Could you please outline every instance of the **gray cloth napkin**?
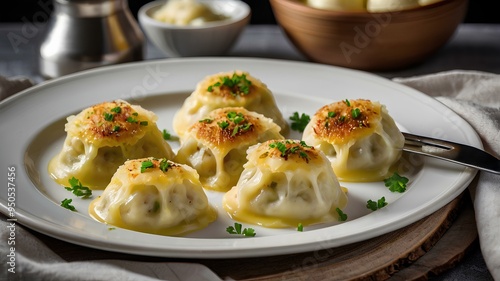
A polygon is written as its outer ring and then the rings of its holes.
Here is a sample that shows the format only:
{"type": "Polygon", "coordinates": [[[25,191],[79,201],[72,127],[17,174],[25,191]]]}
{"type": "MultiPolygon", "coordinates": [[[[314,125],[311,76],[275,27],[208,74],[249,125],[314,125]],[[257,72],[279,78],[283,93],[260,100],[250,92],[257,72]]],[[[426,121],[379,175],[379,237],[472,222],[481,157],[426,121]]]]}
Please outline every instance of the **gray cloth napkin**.
{"type": "Polygon", "coordinates": [[[143,262],[120,260],[104,260],[69,262],[65,261],[29,232],[19,225],[15,223],[15,267],[13,273],[6,270],[13,267],[9,264],[11,255],[10,248],[5,241],[9,241],[10,230],[8,229],[9,223],[4,215],[0,215],[0,242],[1,253],[0,260],[3,269],[0,274],[0,280],[21,281],[29,280],[38,281],[46,280],[63,281],[106,281],[110,280],[129,281],[154,281],[158,280],[179,281],[222,281],[219,277],[204,265],[189,263],[143,262]]]}
{"type": "MultiPolygon", "coordinates": [[[[467,121],[479,134],[486,150],[498,158],[500,154],[500,75],[475,71],[460,71],[459,70],[408,78],[393,78],[394,81],[414,88],[435,98],[450,108],[467,121]]],[[[473,200],[481,249],[484,259],[491,274],[495,280],[500,280],[500,176],[480,171],[479,181],[475,190],[470,190],[473,200]]]]}

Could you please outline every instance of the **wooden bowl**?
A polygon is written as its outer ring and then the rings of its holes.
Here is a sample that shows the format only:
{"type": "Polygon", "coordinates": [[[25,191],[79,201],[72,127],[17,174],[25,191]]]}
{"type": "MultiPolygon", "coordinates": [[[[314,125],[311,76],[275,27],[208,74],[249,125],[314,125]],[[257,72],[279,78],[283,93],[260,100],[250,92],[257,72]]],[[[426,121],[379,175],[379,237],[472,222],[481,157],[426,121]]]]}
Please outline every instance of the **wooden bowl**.
{"type": "Polygon", "coordinates": [[[464,18],[467,8],[467,0],[446,0],[425,6],[402,11],[373,13],[367,12],[351,12],[324,10],[311,7],[298,0],[270,0],[276,20],[292,43],[311,61],[340,66],[370,71],[382,71],[402,69],[422,61],[434,53],[448,41],[464,18]]]}

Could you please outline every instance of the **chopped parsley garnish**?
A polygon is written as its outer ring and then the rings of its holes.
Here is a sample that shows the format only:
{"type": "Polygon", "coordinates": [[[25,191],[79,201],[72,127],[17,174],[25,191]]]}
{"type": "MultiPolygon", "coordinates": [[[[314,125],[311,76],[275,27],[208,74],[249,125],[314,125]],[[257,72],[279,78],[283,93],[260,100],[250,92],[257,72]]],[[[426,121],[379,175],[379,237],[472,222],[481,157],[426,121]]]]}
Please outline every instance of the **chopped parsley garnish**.
{"type": "Polygon", "coordinates": [[[282,157],[286,156],[287,149],[285,144],[281,142],[275,142],[268,145],[272,148],[275,148],[279,150],[281,153],[281,155],[282,157]]]}
{"type": "Polygon", "coordinates": [[[376,201],[376,202],[372,200],[368,200],[366,206],[369,209],[373,211],[375,211],[384,207],[389,204],[385,201],[385,197],[381,197],[381,198],[376,201]]]}
{"type": "Polygon", "coordinates": [[[234,222],[234,226],[230,226],[226,228],[226,232],[227,232],[230,234],[240,234],[244,236],[253,237],[256,235],[256,234],[253,228],[246,228],[242,229],[242,224],[234,222]]]}
{"type": "Polygon", "coordinates": [[[282,157],[286,159],[289,155],[294,154],[298,154],[299,156],[307,161],[309,160],[309,155],[301,148],[311,148],[311,146],[308,146],[304,141],[300,141],[300,146],[299,146],[292,141],[286,139],[286,143],[285,143],[281,141],[276,141],[269,144],[269,147],[275,149],[279,150],[281,153],[281,157],[282,157]],[[295,145],[288,148],[287,149],[287,144],[295,144],[295,145]]]}
{"type": "Polygon", "coordinates": [[[130,117],[127,117],[126,121],[130,123],[137,123],[138,122],[137,119],[133,118],[135,117],[128,116],[130,117]]]}
{"type": "Polygon", "coordinates": [[[131,123],[140,123],[138,124],[142,126],[146,126],[148,125],[148,121],[140,121],[135,118],[135,117],[139,116],[137,115],[139,114],[135,112],[131,115],[136,116],[134,117],[131,116],[127,117],[126,122],[131,123]]]}
{"type": "Polygon", "coordinates": [[[339,221],[346,221],[348,217],[347,214],[344,213],[340,208],[336,208],[336,212],[338,213],[339,217],[339,221]]]}
{"type": "Polygon", "coordinates": [[[63,200],[62,199],[60,206],[61,206],[72,211],[76,211],[76,209],[72,204],[71,206],[72,200],[73,199],[69,199],[67,198],[63,200]]]}
{"type": "Polygon", "coordinates": [[[115,113],[121,113],[121,107],[118,106],[113,108],[110,110],[115,113]]]}
{"type": "Polygon", "coordinates": [[[235,125],[232,132],[231,136],[235,136],[237,134],[241,131],[245,132],[246,131],[250,130],[250,128],[254,125],[246,121],[244,116],[242,113],[238,113],[233,111],[227,113],[226,117],[228,118],[228,121],[222,121],[217,123],[221,129],[225,129],[229,127],[230,125],[229,121],[234,123],[235,125]]]}
{"type": "Polygon", "coordinates": [[[154,167],[154,163],[151,161],[148,160],[141,163],[141,173],[144,173],[147,169],[152,168],[154,167]]]}
{"type": "Polygon", "coordinates": [[[207,89],[208,92],[213,92],[214,88],[215,87],[219,87],[219,88],[223,86],[230,88],[231,92],[231,95],[235,96],[240,95],[245,95],[249,94],[251,85],[251,81],[247,79],[245,74],[239,75],[238,76],[235,72],[231,77],[227,76],[221,77],[219,82],[214,83],[214,84],[209,86],[207,89]]]}
{"type": "Polygon", "coordinates": [[[230,124],[226,121],[220,121],[222,122],[217,122],[217,123],[221,129],[226,129],[229,125],[230,124]]]}
{"type": "Polygon", "coordinates": [[[294,112],[292,116],[291,116],[288,118],[292,121],[291,126],[292,130],[294,130],[302,133],[307,125],[310,121],[310,116],[304,113],[303,112],[300,116],[298,112],[294,112]]]}
{"type": "Polygon", "coordinates": [[[162,159],[159,165],[160,171],[161,169],[164,173],[165,172],[169,169],[170,165],[170,164],[166,159],[162,159]]]}
{"type": "Polygon", "coordinates": [[[91,197],[92,195],[92,191],[91,189],[87,187],[82,185],[82,184],[79,180],[74,177],[72,177],[72,178],[68,180],[70,187],[65,187],[66,190],[70,191],[75,195],[79,197],[81,197],[85,199],[91,197]]]}
{"type": "Polygon", "coordinates": [[[232,136],[236,135],[238,132],[242,131],[246,131],[250,130],[250,128],[254,125],[250,123],[247,123],[243,125],[237,125],[233,130],[232,136]]]}
{"type": "Polygon", "coordinates": [[[299,223],[297,227],[297,231],[302,232],[303,232],[303,227],[302,223],[299,223]]]}
{"type": "Polygon", "coordinates": [[[327,117],[325,121],[325,127],[327,127],[328,129],[330,122],[330,118],[332,118],[336,116],[337,114],[337,113],[333,111],[329,111],[327,114],[327,117]]]}
{"type": "Polygon", "coordinates": [[[113,121],[114,117],[114,115],[110,113],[106,112],[104,114],[104,119],[107,121],[113,121]]]}
{"type": "Polygon", "coordinates": [[[209,118],[207,118],[199,120],[200,123],[207,123],[208,124],[212,122],[213,120],[209,118]]]}
{"type": "Polygon", "coordinates": [[[340,116],[338,120],[341,122],[344,122],[346,118],[346,117],[347,116],[344,115],[340,116]]]}
{"type": "Polygon", "coordinates": [[[168,131],[169,130],[163,129],[162,134],[164,140],[171,140],[172,136],[171,135],[168,131]]]}
{"type": "Polygon", "coordinates": [[[238,124],[245,120],[243,114],[241,113],[237,113],[233,111],[227,113],[227,117],[228,119],[236,124],[238,124]]]}
{"type": "Polygon", "coordinates": [[[409,179],[403,176],[400,176],[397,172],[393,172],[395,173],[390,177],[386,179],[384,179],[385,186],[388,187],[391,192],[399,192],[401,193],[406,191],[407,184],[409,181],[409,179]]]}
{"type": "Polygon", "coordinates": [[[361,112],[359,108],[356,108],[351,110],[351,115],[353,119],[354,119],[358,118],[361,114],[361,112]]]}
{"type": "Polygon", "coordinates": [[[344,100],[344,101],[349,108],[351,105],[349,100],[347,99],[344,100]]]}
{"type": "Polygon", "coordinates": [[[113,127],[113,132],[117,132],[122,128],[120,126],[116,125],[113,127]]]}

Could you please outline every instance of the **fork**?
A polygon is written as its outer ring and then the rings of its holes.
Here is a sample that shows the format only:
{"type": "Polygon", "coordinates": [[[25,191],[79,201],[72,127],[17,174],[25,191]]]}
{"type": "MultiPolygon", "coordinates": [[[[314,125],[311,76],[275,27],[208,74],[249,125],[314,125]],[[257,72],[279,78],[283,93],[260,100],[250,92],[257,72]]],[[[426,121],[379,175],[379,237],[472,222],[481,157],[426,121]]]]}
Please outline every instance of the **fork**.
{"type": "Polygon", "coordinates": [[[448,161],[495,174],[500,174],[500,160],[488,153],[480,149],[468,145],[416,135],[403,132],[405,139],[405,144],[403,150],[409,152],[432,157],[448,161]]]}

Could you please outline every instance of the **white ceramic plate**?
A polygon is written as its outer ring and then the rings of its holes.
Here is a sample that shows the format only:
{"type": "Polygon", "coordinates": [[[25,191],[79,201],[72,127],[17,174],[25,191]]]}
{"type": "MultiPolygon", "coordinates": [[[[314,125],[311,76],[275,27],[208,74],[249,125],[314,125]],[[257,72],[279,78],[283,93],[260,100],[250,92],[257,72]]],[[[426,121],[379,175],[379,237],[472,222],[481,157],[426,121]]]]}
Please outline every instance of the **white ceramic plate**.
{"type": "MultiPolygon", "coordinates": [[[[173,115],[198,82],[208,75],[223,71],[244,70],[263,81],[274,93],[280,108],[287,119],[295,111],[313,115],[322,105],[347,98],[362,98],[380,101],[403,129],[413,133],[455,141],[482,148],[479,137],[466,122],[442,104],[423,94],[380,77],[362,72],[318,64],[261,59],[215,58],[193,58],[151,61],[100,68],[56,79],[34,87],[0,103],[1,177],[0,210],[8,216],[13,215],[21,224],[48,235],[73,243],[106,250],[154,256],[198,258],[217,258],[263,256],[311,251],[344,245],[372,238],[406,226],[434,212],[458,196],[467,186],[475,175],[475,170],[437,160],[410,156],[405,157],[405,173],[410,179],[408,190],[402,194],[391,193],[382,182],[368,183],[342,183],[349,191],[349,203],[344,212],[350,217],[346,222],[335,225],[321,225],[305,228],[304,233],[292,229],[270,229],[244,224],[244,227],[253,227],[258,235],[254,238],[238,237],[226,233],[225,228],[233,223],[220,206],[221,193],[208,193],[211,203],[220,211],[218,220],[205,229],[185,237],[171,237],[148,234],[121,229],[113,229],[90,218],[86,211],[89,201],[77,198],[49,178],[46,164],[60,149],[65,136],[64,125],[66,117],[94,104],[119,98],[125,99],[155,112],[159,117],[158,127],[173,132],[171,123],[173,115]],[[376,200],[384,196],[390,204],[384,208],[372,213],[365,207],[367,199],[376,200]],[[7,193],[8,167],[15,167],[15,195],[7,193]],[[78,212],[72,212],[59,206],[64,198],[72,198],[78,212]],[[8,209],[8,202],[15,202],[15,208],[8,209]]],[[[297,132],[291,138],[301,138],[297,132]]],[[[179,144],[171,143],[175,150],[179,144]]]]}

